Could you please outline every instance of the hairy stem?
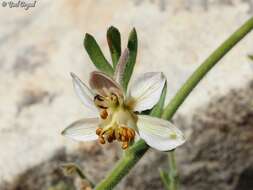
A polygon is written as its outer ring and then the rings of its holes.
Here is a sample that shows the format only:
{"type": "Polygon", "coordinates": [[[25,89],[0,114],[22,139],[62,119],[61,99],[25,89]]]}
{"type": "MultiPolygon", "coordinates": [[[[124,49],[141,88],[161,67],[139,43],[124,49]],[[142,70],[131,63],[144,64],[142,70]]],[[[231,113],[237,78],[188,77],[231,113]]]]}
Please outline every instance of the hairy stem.
{"type": "MultiPolygon", "coordinates": [[[[204,61],[190,77],[180,89],[166,107],[163,113],[162,118],[169,120],[171,119],[179,107],[199,82],[216,63],[248,33],[252,30],[253,26],[253,18],[251,18],[243,25],[236,31],[223,43],[204,61]]],[[[97,185],[95,189],[98,190],[110,190],[119,183],[121,179],[125,176],[144,154],[148,149],[148,147],[143,140],[140,140],[130,148],[124,156],[120,159],[114,169],[110,172],[108,176],[97,185]]]]}

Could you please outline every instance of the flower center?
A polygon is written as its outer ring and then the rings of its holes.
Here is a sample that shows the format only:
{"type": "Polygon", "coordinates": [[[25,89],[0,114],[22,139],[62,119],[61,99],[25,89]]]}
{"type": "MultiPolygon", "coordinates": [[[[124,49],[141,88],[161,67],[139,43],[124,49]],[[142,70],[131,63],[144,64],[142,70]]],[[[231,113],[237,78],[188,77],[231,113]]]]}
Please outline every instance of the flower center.
{"type": "Polygon", "coordinates": [[[121,147],[124,149],[128,148],[129,144],[133,141],[135,137],[135,133],[137,118],[133,111],[126,106],[124,105],[123,98],[113,93],[112,92],[109,96],[105,97],[100,95],[96,95],[94,99],[94,101],[95,105],[99,108],[100,112],[101,123],[100,124],[98,129],[97,127],[96,133],[99,137],[99,141],[101,144],[105,144],[106,142],[110,143],[116,140],[122,143],[121,147]]]}

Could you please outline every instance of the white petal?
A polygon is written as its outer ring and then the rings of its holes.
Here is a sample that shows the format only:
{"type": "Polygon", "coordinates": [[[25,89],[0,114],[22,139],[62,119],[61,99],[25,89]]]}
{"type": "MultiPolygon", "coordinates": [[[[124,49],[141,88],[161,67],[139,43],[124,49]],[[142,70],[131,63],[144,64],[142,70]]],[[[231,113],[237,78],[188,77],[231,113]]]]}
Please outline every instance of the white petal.
{"type": "Polygon", "coordinates": [[[122,84],[123,77],[127,61],[129,57],[129,52],[128,48],[126,48],[120,57],[120,58],[116,67],[114,75],[115,81],[120,84],[122,84]]]}
{"type": "Polygon", "coordinates": [[[122,91],[120,85],[116,82],[110,77],[103,73],[101,72],[95,71],[91,73],[89,83],[91,88],[97,92],[99,94],[103,96],[107,96],[112,92],[117,93],[117,95],[122,95],[122,91]]]}
{"type": "Polygon", "coordinates": [[[135,103],[134,107],[134,111],[139,111],[139,112],[144,110],[151,109],[158,101],[161,95],[166,80],[164,75],[162,73],[158,72],[150,72],[144,74],[135,80],[131,86],[130,85],[128,96],[134,99],[135,103]]]}
{"type": "Polygon", "coordinates": [[[146,143],[150,146],[161,151],[167,151],[172,150],[181,145],[185,142],[185,141],[184,137],[181,131],[170,122],[165,120],[149,116],[143,115],[139,115],[137,125],[139,132],[140,137],[145,140],[146,143]]]}
{"type": "Polygon", "coordinates": [[[96,130],[99,124],[99,119],[97,118],[89,118],[85,119],[82,119],[75,122],[70,125],[63,131],[62,130],[62,135],[69,137],[75,140],[82,141],[86,141],[95,140],[99,137],[96,134],[96,130]]]}
{"type": "Polygon", "coordinates": [[[94,114],[97,114],[98,112],[93,100],[94,99],[94,95],[90,89],[73,73],[71,73],[71,75],[73,82],[73,86],[76,93],[79,98],[84,105],[94,112],[94,114]]]}

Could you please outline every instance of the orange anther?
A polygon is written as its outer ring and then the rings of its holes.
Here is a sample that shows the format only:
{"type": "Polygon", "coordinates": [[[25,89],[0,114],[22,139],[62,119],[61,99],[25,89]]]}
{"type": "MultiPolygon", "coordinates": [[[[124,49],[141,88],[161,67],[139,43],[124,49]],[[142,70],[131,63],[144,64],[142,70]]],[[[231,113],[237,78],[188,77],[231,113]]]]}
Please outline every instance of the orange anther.
{"type": "Polygon", "coordinates": [[[107,113],[106,109],[104,109],[100,112],[100,116],[102,119],[106,119],[108,116],[108,111],[107,113]]]}
{"type": "Polygon", "coordinates": [[[121,147],[123,148],[121,149],[127,149],[128,147],[128,142],[123,142],[121,147]]]}
{"type": "Polygon", "coordinates": [[[99,137],[99,141],[101,144],[105,144],[105,141],[103,137],[99,137]]]}
{"type": "Polygon", "coordinates": [[[127,137],[128,135],[129,139],[132,139],[133,138],[133,134],[132,134],[131,130],[127,130],[127,137]]]}
{"type": "Polygon", "coordinates": [[[113,142],[114,138],[113,139],[113,135],[109,135],[107,136],[107,140],[109,143],[113,142]]]}
{"type": "Polygon", "coordinates": [[[127,136],[127,133],[128,129],[124,127],[122,131],[123,136],[127,136]]]}
{"type": "Polygon", "coordinates": [[[102,128],[97,128],[96,130],[96,134],[99,135],[101,134],[102,130],[102,128]]]}
{"type": "Polygon", "coordinates": [[[126,137],[122,135],[121,137],[121,141],[125,142],[126,141],[126,137]]]}

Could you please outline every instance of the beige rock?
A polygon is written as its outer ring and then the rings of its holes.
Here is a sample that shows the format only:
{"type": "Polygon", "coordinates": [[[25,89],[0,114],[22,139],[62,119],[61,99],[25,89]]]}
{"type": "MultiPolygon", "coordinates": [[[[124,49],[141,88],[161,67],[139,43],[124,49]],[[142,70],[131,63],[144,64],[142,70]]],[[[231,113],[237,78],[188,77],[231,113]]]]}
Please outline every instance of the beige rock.
{"type": "MultiPolygon", "coordinates": [[[[76,148],[77,144],[60,136],[60,131],[71,122],[79,118],[89,116],[90,112],[80,104],[73,92],[69,72],[74,72],[87,82],[89,72],[95,69],[85,52],[82,43],[86,31],[94,35],[109,59],[109,54],[105,37],[106,29],[111,25],[118,27],[122,33],[123,44],[126,45],[127,36],[132,27],[136,27],[139,39],[139,45],[138,60],[135,71],[135,75],[149,71],[163,71],[168,78],[168,100],[172,97],[180,86],[200,63],[222,42],[236,29],[250,17],[251,3],[244,1],[233,1],[229,4],[213,1],[205,4],[206,1],[183,1],[165,3],[168,1],[126,1],[106,0],[94,1],[89,0],[83,1],[78,0],[72,1],[46,0],[37,2],[36,6],[26,11],[21,8],[0,7],[0,97],[0,147],[1,151],[0,162],[0,180],[9,181],[27,169],[48,159],[61,147],[66,146],[70,152],[76,148]]],[[[252,79],[253,70],[252,63],[246,58],[247,54],[253,52],[252,45],[253,41],[252,32],[236,46],[209,74],[194,91],[178,112],[186,118],[191,118],[196,108],[210,101],[212,97],[226,94],[231,88],[238,88],[252,79]]]]}

